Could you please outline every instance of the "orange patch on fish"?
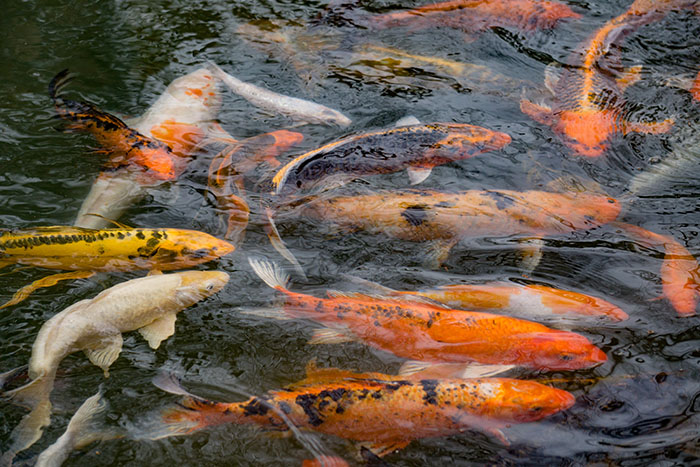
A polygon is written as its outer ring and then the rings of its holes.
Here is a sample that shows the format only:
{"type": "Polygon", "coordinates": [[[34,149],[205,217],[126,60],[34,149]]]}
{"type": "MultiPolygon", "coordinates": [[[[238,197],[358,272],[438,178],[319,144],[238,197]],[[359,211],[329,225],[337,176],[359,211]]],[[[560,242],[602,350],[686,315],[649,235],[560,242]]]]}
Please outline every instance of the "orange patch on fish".
{"type": "Polygon", "coordinates": [[[180,157],[188,157],[196,147],[201,143],[205,136],[203,131],[199,126],[182,123],[169,119],[149,129],[154,138],[155,138],[169,146],[174,154],[180,157]]]}
{"type": "Polygon", "coordinates": [[[202,89],[196,88],[188,88],[185,92],[185,94],[189,95],[193,95],[199,97],[200,97],[204,94],[203,93],[202,89]]]}

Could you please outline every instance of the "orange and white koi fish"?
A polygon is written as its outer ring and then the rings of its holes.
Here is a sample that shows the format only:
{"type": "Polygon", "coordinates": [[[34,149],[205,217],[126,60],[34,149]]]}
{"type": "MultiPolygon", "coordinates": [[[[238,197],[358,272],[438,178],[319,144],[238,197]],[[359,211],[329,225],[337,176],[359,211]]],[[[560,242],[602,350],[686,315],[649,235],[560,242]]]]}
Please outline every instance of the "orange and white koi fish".
{"type": "Polygon", "coordinates": [[[164,426],[159,437],[188,434],[212,426],[224,424],[249,424],[272,430],[286,430],[286,424],[278,414],[283,412],[295,426],[357,442],[360,449],[369,450],[373,456],[383,457],[419,439],[459,434],[467,430],[476,429],[488,432],[503,442],[508,443],[501,429],[516,423],[534,422],[569,408],[575,403],[574,396],[568,392],[531,381],[503,378],[457,379],[433,379],[405,378],[376,373],[359,373],[329,368],[321,370],[308,365],[306,378],[281,390],[272,391],[261,397],[253,397],[243,402],[225,403],[210,401],[190,394],[174,406],[164,410],[161,415],[164,426]]]}
{"type": "Polygon", "coordinates": [[[455,368],[471,362],[487,365],[516,365],[535,369],[558,370],[570,370],[593,367],[606,361],[606,355],[582,335],[552,329],[537,323],[495,314],[448,309],[432,303],[419,303],[394,297],[376,297],[359,294],[329,292],[329,298],[321,298],[289,291],[286,286],[288,279],[275,264],[256,259],[248,259],[253,269],[266,284],[284,294],[283,317],[312,319],[329,327],[316,332],[310,343],[337,343],[357,340],[410,360],[433,363],[456,363],[455,368]]]}
{"type": "Polygon", "coordinates": [[[431,264],[441,264],[447,257],[451,248],[462,239],[470,237],[523,235],[528,237],[560,234],[578,230],[592,229],[616,219],[622,209],[617,200],[606,195],[582,192],[570,192],[558,193],[539,191],[483,190],[472,190],[450,193],[427,190],[409,190],[398,192],[385,192],[354,196],[318,198],[298,208],[303,215],[332,223],[349,230],[360,229],[375,233],[381,233],[400,239],[418,242],[431,242],[428,258],[431,264]]]}
{"type": "Polygon", "coordinates": [[[13,443],[1,460],[9,463],[16,453],[30,446],[40,438],[43,428],[50,423],[51,403],[49,398],[58,366],[65,357],[82,349],[93,364],[101,368],[107,377],[109,368],[121,353],[123,341],[122,333],[138,329],[152,348],[157,349],[161,342],[174,334],[177,313],[222,289],[229,279],[228,274],[220,271],[186,271],[164,275],[155,275],[131,280],[117,285],[102,292],[92,299],[87,299],[76,303],[49,319],[41,328],[32,348],[32,353],[29,364],[29,376],[32,381],[3,395],[30,407],[32,412],[25,416],[13,432],[13,443]]]}
{"type": "MultiPolygon", "coordinates": [[[[217,81],[210,71],[202,68],[175,80],[146,112],[141,118],[132,123],[133,129],[169,150],[167,156],[154,157],[150,152],[136,158],[123,151],[114,152],[114,145],[106,144],[106,150],[114,153],[93,185],[81,208],[74,225],[87,228],[106,228],[110,219],[117,220],[127,208],[141,199],[148,190],[165,182],[174,180],[182,174],[195,150],[201,146],[209,135],[217,134],[221,137],[221,131],[214,120],[222,103],[217,81]],[[101,217],[90,215],[98,213],[101,217]]],[[[77,126],[85,126],[76,121],[77,126]]],[[[97,128],[98,133],[104,129],[97,128]]]]}
{"type": "Polygon", "coordinates": [[[48,276],[20,289],[11,300],[0,307],[2,308],[19,303],[36,289],[55,285],[58,281],[90,277],[100,271],[163,270],[184,269],[216,259],[233,251],[235,246],[202,232],[178,229],[143,229],[121,228],[97,230],[60,226],[0,231],[0,268],[14,264],[72,271],[48,276]]]}
{"type": "Polygon", "coordinates": [[[275,193],[285,195],[301,189],[307,189],[321,184],[338,183],[365,175],[397,172],[406,169],[412,184],[419,183],[429,176],[433,167],[453,161],[469,158],[485,152],[500,149],[510,143],[511,139],[507,134],[468,124],[446,123],[421,124],[413,117],[398,121],[396,127],[349,136],[297,157],[281,168],[272,180],[275,193]]]}
{"type": "Polygon", "coordinates": [[[520,284],[500,282],[494,282],[482,284],[466,284],[446,285],[434,288],[415,291],[398,291],[361,279],[351,277],[350,281],[359,281],[387,296],[400,296],[408,299],[412,296],[424,297],[450,307],[478,311],[499,312],[527,319],[547,320],[555,316],[567,315],[588,316],[604,316],[615,321],[627,320],[629,316],[623,310],[609,302],[600,298],[572,291],[555,288],[537,284],[520,284]]]}
{"type": "Polygon", "coordinates": [[[663,295],[672,305],[679,315],[686,317],[695,315],[700,298],[700,266],[695,258],[688,250],[672,237],[655,233],[634,225],[617,222],[613,225],[621,228],[638,242],[647,247],[655,248],[662,247],[664,251],[664,258],[660,273],[662,283],[663,295]]]}
{"type": "Polygon", "coordinates": [[[618,135],[625,135],[632,132],[655,134],[668,132],[674,122],[672,118],[657,122],[634,122],[627,119],[624,104],[623,91],[631,84],[639,80],[641,67],[636,67],[628,71],[621,71],[616,63],[607,63],[611,45],[640,27],[658,19],[673,9],[689,5],[689,0],[636,0],[623,14],[609,21],[586,42],[581,52],[574,55],[571,66],[561,68],[549,65],[545,73],[545,83],[555,98],[551,106],[539,105],[525,99],[521,100],[521,110],[536,121],[550,127],[564,138],[566,144],[578,154],[589,157],[598,157],[604,154],[612,137],[618,135]]]}
{"type": "Polygon", "coordinates": [[[404,26],[419,28],[442,26],[457,28],[469,33],[480,32],[488,28],[496,26],[505,27],[515,27],[525,31],[530,31],[553,28],[560,20],[568,18],[579,19],[580,15],[571,10],[567,5],[553,1],[523,0],[450,0],[442,2],[431,4],[410,10],[383,14],[373,18],[370,23],[376,27],[381,28],[404,26]]]}

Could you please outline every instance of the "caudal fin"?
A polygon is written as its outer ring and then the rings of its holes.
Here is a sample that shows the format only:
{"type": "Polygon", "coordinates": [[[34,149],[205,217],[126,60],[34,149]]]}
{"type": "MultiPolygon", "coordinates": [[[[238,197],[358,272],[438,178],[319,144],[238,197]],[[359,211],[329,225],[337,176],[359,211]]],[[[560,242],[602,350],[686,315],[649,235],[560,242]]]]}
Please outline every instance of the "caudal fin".
{"type": "Polygon", "coordinates": [[[300,264],[293,254],[289,250],[284,243],[280,235],[273,218],[273,211],[269,208],[265,206],[265,217],[266,221],[265,228],[270,242],[277,252],[286,259],[293,265],[296,272],[305,280],[306,276],[300,264]]]}
{"type": "Polygon", "coordinates": [[[14,429],[11,434],[12,442],[9,449],[4,453],[0,459],[0,465],[10,465],[16,454],[28,448],[41,438],[44,428],[50,424],[51,404],[48,397],[38,403],[29,414],[25,415],[18,425],[14,429]]]}

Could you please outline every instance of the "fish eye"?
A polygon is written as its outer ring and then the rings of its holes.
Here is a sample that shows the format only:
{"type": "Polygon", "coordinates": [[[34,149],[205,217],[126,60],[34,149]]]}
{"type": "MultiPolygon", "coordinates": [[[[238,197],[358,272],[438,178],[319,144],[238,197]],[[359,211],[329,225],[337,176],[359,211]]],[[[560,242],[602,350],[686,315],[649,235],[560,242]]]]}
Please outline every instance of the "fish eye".
{"type": "Polygon", "coordinates": [[[534,406],[536,407],[532,407],[531,410],[533,412],[539,412],[544,408],[540,406],[534,406]]]}
{"type": "Polygon", "coordinates": [[[562,354],[560,357],[560,359],[565,361],[569,361],[573,360],[574,357],[572,355],[568,354],[562,354]]]}
{"type": "Polygon", "coordinates": [[[612,204],[615,204],[616,202],[616,200],[612,198],[608,198],[608,202],[612,204]]]}
{"type": "Polygon", "coordinates": [[[191,252],[191,256],[194,258],[203,258],[207,256],[208,254],[208,250],[206,249],[199,249],[191,252]]]}
{"type": "Polygon", "coordinates": [[[205,289],[208,291],[212,291],[214,288],[214,284],[212,283],[208,283],[210,284],[207,284],[205,289]]]}

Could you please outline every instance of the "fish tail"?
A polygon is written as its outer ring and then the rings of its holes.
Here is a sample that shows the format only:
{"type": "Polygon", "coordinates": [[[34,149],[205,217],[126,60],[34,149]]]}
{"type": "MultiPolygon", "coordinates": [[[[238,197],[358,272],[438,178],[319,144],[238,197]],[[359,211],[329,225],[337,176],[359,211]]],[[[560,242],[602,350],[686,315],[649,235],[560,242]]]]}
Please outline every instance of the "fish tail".
{"type": "MultiPolygon", "coordinates": [[[[3,393],[2,396],[19,404],[33,409],[48,399],[53,385],[53,375],[42,374],[30,382],[23,386],[3,393]]],[[[3,376],[13,373],[15,370],[4,374],[3,376]]]]}
{"type": "Polygon", "coordinates": [[[48,91],[49,95],[54,102],[62,100],[59,95],[61,91],[65,86],[72,78],[70,74],[68,69],[64,69],[55,75],[48,85],[48,91]]]}
{"type": "Polygon", "coordinates": [[[289,276],[280,269],[279,265],[261,258],[257,258],[249,257],[248,261],[254,271],[266,284],[272,288],[283,291],[287,291],[287,288],[289,280],[289,276]]]}
{"type": "Polygon", "coordinates": [[[44,428],[50,424],[50,416],[52,407],[47,395],[47,397],[38,403],[29,414],[25,415],[18,425],[16,426],[11,435],[12,443],[9,449],[4,453],[0,459],[0,465],[10,465],[16,454],[28,448],[41,438],[44,428]]]}
{"type": "Polygon", "coordinates": [[[289,261],[293,266],[295,271],[305,280],[306,276],[300,264],[296,258],[286,246],[280,235],[273,218],[274,213],[270,207],[264,207],[266,223],[265,227],[271,244],[280,255],[289,261]]]}

